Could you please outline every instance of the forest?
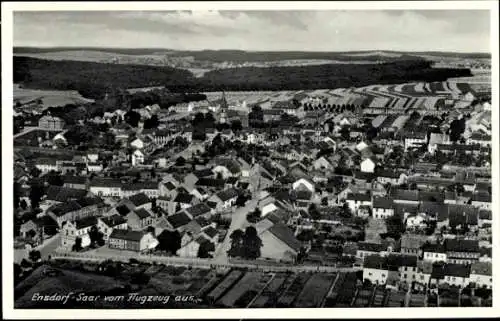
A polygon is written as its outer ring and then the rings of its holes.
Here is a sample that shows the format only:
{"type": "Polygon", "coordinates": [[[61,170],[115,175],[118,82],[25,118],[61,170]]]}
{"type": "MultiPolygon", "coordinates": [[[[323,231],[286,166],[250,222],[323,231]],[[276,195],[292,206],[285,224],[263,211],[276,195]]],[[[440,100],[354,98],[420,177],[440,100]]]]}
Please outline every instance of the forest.
{"type": "Polygon", "coordinates": [[[14,61],[14,83],[21,83],[28,88],[41,89],[76,90],[85,98],[101,99],[109,90],[139,87],[164,86],[173,93],[217,91],[307,90],[358,87],[374,84],[395,84],[413,81],[440,82],[452,77],[464,77],[471,76],[470,69],[432,68],[430,61],[420,60],[407,60],[378,64],[332,64],[286,67],[249,67],[213,70],[206,73],[202,78],[196,78],[187,70],[165,67],[100,63],[73,61],[55,61],[15,56],[14,61]]]}

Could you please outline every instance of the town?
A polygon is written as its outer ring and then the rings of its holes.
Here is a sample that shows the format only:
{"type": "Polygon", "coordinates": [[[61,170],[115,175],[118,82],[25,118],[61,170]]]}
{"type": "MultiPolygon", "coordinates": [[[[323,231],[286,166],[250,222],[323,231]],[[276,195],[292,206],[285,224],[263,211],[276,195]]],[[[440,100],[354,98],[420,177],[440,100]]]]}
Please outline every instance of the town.
{"type": "Polygon", "coordinates": [[[14,108],[14,186],[15,282],[20,289],[16,304],[30,306],[33,293],[42,292],[37,285],[27,291],[26,284],[45,274],[55,278],[80,279],[94,286],[87,293],[107,286],[112,278],[122,275],[121,285],[131,283],[144,294],[202,296],[204,307],[311,307],[492,306],[492,274],[491,89],[456,81],[420,82],[335,89],[269,92],[208,92],[162,109],[158,100],[169,93],[165,88],[140,88],[108,93],[101,101],[83,102],[56,108],[45,107],[42,99],[16,101],[14,108]]]}

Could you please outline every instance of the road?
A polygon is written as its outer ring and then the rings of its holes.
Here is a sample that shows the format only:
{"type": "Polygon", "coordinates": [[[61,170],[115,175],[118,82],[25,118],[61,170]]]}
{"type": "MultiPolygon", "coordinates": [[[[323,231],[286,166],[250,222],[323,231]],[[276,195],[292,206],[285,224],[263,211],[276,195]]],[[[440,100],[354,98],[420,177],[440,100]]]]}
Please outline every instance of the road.
{"type": "Polygon", "coordinates": [[[54,254],[56,250],[61,244],[61,238],[59,233],[47,240],[42,244],[35,248],[37,250],[41,252],[42,260],[44,260],[48,259],[48,256],[54,254]]]}
{"type": "Polygon", "coordinates": [[[100,262],[107,260],[119,261],[128,263],[131,258],[136,259],[139,261],[176,266],[190,266],[196,268],[242,268],[267,271],[272,272],[330,272],[355,272],[361,270],[361,268],[340,268],[332,266],[293,265],[279,265],[275,263],[268,263],[264,261],[248,261],[240,260],[237,262],[223,262],[213,259],[189,258],[160,256],[154,255],[140,254],[135,252],[116,250],[102,247],[102,251],[92,251],[81,253],[58,251],[52,255],[52,259],[64,259],[81,261],[100,262]]]}
{"type": "Polygon", "coordinates": [[[243,227],[246,222],[246,215],[255,209],[259,201],[257,198],[253,198],[248,201],[244,207],[236,208],[232,215],[231,223],[224,240],[221,245],[217,248],[214,260],[220,263],[228,262],[228,258],[227,253],[231,246],[231,240],[230,236],[232,232],[243,227]]]}

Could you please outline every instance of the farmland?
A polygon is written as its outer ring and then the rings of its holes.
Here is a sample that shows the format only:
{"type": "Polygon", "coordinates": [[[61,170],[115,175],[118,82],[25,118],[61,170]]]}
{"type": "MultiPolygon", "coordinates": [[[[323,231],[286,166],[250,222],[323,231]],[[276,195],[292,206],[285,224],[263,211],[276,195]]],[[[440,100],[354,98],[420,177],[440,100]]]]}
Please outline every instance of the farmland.
{"type": "Polygon", "coordinates": [[[52,107],[63,106],[69,104],[83,104],[93,102],[93,100],[85,98],[76,91],[72,90],[40,90],[23,88],[15,83],[13,94],[14,102],[19,102],[21,105],[28,104],[31,102],[41,101],[41,107],[52,107]]]}

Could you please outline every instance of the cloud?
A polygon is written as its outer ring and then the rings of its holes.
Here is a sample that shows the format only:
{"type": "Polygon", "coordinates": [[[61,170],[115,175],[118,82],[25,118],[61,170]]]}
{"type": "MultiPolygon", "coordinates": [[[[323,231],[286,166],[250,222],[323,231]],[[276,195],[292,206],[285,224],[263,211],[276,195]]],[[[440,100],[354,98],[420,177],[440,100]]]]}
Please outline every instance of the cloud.
{"type": "Polygon", "coordinates": [[[176,49],[298,50],[325,51],[366,50],[395,50],[412,51],[435,50],[458,51],[489,51],[489,11],[471,10],[378,10],[374,11],[358,10],[340,10],[268,11],[264,10],[246,11],[130,11],[14,12],[14,44],[18,46],[95,46],[118,47],[162,47],[176,49]]]}

